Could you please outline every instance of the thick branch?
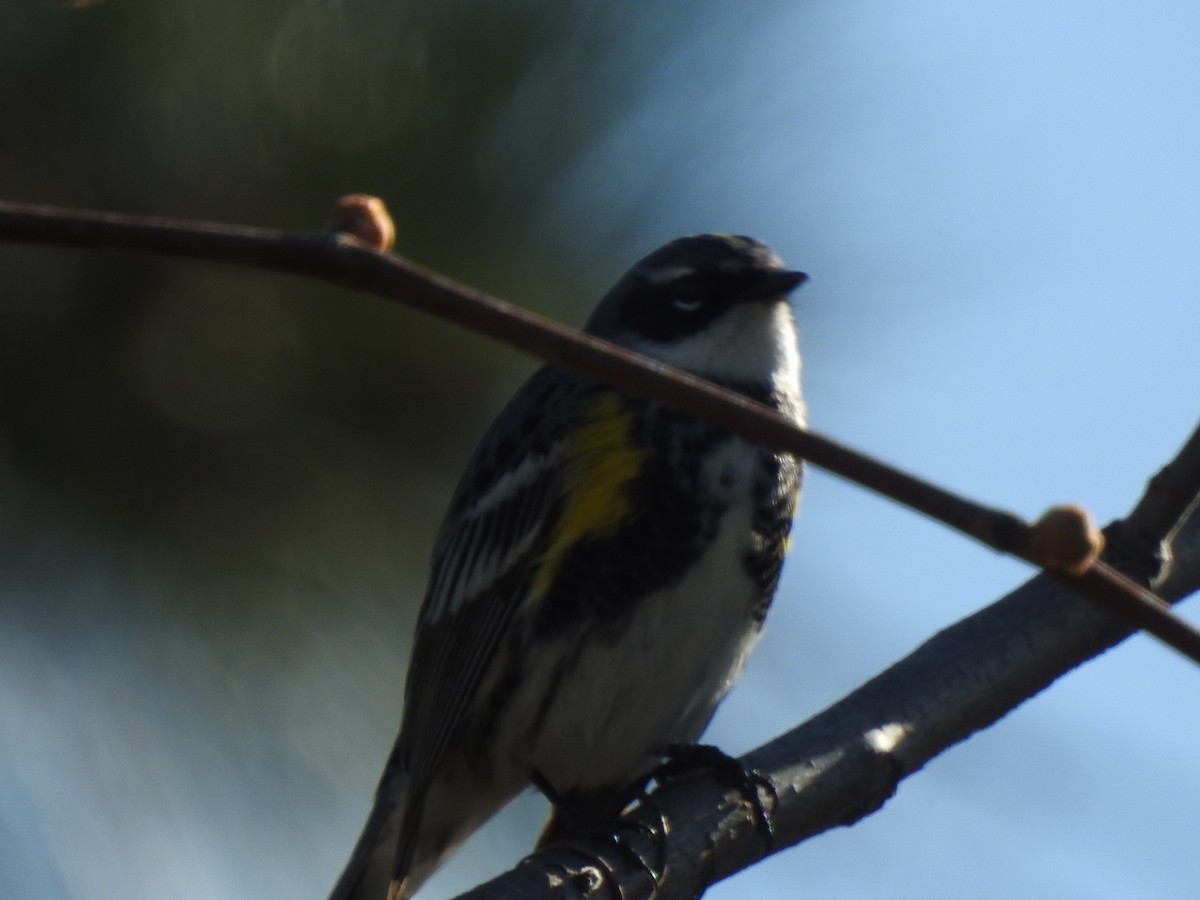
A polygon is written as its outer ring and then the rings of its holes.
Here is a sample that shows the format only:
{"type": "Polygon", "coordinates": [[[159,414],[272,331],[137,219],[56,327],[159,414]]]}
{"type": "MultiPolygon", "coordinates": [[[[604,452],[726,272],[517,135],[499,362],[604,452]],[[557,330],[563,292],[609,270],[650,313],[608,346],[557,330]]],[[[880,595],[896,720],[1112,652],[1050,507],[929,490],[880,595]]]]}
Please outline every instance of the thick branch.
{"type": "MultiPolygon", "coordinates": [[[[774,838],[769,843],[757,828],[748,799],[709,773],[696,773],[658,788],[650,801],[635,809],[617,833],[652,868],[666,867],[656,898],[685,898],[777,851],[839,825],[849,825],[883,806],[901,781],[937,755],[995,721],[1075,667],[1128,637],[1131,628],[1086,602],[1055,579],[1039,575],[994,604],[940,632],[902,660],[815,718],[741,758],[743,765],[770,786],[757,798],[771,810],[774,838]]],[[[625,898],[651,897],[653,884],[631,853],[614,853],[612,842],[600,836],[573,844],[571,849],[533,856],[513,870],[462,896],[461,900],[490,900],[613,896],[614,885],[625,898]]],[[[1175,566],[1163,589],[1173,601],[1200,589],[1200,515],[1193,514],[1178,532],[1174,547],[1175,566]]]]}
{"type": "Polygon", "coordinates": [[[1125,525],[1144,540],[1150,542],[1168,541],[1195,508],[1200,496],[1200,425],[1198,425],[1175,458],[1152,477],[1143,496],[1125,521],[1125,525]]]}

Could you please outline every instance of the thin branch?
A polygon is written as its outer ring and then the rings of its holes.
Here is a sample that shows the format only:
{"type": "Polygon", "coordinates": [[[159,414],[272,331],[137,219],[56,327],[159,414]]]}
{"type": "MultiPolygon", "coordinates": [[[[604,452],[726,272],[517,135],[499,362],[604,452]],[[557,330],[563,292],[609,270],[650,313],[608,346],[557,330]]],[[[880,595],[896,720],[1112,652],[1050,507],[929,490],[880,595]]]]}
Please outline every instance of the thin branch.
{"type": "MultiPolygon", "coordinates": [[[[943,523],[995,549],[1040,565],[1044,560],[1030,549],[1033,533],[1029,525],[1011,513],[975,503],[802,428],[762,404],[605,341],[581,333],[457,283],[399,257],[382,253],[343,233],[300,235],[265,229],[7,203],[0,203],[0,240],[148,253],[242,265],[316,278],[397,301],[497,339],[560,366],[653,399],[773,449],[790,452],[943,523]]],[[[1119,576],[1103,564],[1095,564],[1082,577],[1057,573],[1078,590],[1200,663],[1200,630],[1173,615],[1152,593],[1119,576]]]]}

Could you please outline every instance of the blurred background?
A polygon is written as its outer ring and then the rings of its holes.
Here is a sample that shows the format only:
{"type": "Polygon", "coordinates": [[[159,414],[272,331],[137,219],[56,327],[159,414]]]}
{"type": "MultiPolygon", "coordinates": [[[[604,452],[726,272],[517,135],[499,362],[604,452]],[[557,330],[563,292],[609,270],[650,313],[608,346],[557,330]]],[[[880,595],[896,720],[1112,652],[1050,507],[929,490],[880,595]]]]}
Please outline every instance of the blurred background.
{"type": "MultiPolygon", "coordinates": [[[[712,230],[756,235],[813,278],[795,297],[815,428],[969,495],[1032,517],[1056,500],[1084,502],[1102,522],[1123,514],[1196,422],[1200,332],[1200,7],[1188,2],[790,2],[509,0],[261,0],[255,3],[9,2],[0,48],[0,198],[316,231],[337,195],[357,190],[383,196],[398,222],[398,251],[455,278],[575,325],[630,262],[674,235],[712,230]]],[[[402,679],[433,532],[472,444],[535,361],[395,305],[283,276],[146,258],[2,245],[0,259],[0,896],[7,898],[323,898],[349,852],[399,720],[402,679]]],[[[1082,668],[908,781],[878,816],[806,843],[712,889],[710,897],[1190,898],[1198,881],[1200,670],[1141,636],[1082,668]]],[[[824,707],[943,627],[1019,584],[1029,571],[843,482],[813,471],[768,636],[708,734],[729,752],[744,752],[824,707]]],[[[447,896],[507,867],[528,851],[545,808],[531,795],[491,824],[421,896],[447,896]]]]}

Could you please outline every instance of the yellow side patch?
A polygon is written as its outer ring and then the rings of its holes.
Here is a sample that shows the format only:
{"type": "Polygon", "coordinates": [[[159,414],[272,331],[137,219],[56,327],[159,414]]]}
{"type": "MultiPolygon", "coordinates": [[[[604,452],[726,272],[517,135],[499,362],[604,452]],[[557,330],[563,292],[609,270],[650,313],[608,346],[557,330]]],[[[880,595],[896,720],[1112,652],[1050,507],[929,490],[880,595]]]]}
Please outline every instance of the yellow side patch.
{"type": "Polygon", "coordinates": [[[610,392],[597,396],[585,413],[583,422],[567,447],[568,491],[564,512],[553,532],[533,587],[534,594],[539,595],[549,588],[566,554],[574,544],[587,537],[610,536],[632,510],[627,486],[640,472],[647,453],[634,440],[632,412],[618,395],[610,392]]]}

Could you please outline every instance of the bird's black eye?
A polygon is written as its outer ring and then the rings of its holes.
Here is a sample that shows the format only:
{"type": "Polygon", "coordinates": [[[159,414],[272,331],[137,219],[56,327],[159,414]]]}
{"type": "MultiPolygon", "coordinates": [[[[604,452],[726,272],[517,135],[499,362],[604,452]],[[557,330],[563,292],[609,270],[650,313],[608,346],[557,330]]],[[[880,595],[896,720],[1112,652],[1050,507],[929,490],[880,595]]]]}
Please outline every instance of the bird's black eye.
{"type": "Polygon", "coordinates": [[[702,305],[702,301],[699,297],[691,296],[672,297],[671,303],[674,307],[684,312],[693,312],[699,309],[702,305]]]}

